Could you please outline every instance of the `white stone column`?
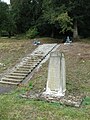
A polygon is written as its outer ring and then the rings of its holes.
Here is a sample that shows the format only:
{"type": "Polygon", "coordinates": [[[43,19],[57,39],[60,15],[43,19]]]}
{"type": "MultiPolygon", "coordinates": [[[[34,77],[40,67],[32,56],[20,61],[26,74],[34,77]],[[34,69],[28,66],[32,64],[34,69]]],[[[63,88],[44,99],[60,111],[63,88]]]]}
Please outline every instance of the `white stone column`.
{"type": "Polygon", "coordinates": [[[65,65],[65,61],[64,54],[59,52],[60,51],[55,51],[57,52],[53,52],[50,54],[50,58],[48,72],[48,76],[47,80],[46,91],[45,90],[44,94],[49,95],[56,97],[60,97],[65,95],[66,87],[66,78],[65,65]]]}

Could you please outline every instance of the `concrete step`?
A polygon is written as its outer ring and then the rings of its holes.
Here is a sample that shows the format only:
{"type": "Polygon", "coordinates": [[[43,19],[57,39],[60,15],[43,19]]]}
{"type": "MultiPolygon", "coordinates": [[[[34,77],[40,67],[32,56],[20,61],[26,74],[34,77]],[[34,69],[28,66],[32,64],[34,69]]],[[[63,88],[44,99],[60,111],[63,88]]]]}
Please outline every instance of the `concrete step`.
{"type": "Polygon", "coordinates": [[[29,63],[31,65],[37,63],[37,61],[33,61],[29,60],[26,62],[29,63]]]}
{"type": "Polygon", "coordinates": [[[31,68],[19,67],[21,68],[17,68],[16,71],[26,71],[27,72],[31,70],[33,68],[29,69],[31,68]]]}
{"type": "Polygon", "coordinates": [[[14,79],[12,78],[13,79],[9,78],[4,77],[6,78],[2,78],[2,81],[15,82],[20,82],[24,79],[20,80],[22,79],[14,79]]]}
{"type": "Polygon", "coordinates": [[[36,66],[36,65],[40,63],[38,62],[30,64],[28,61],[26,65],[23,66],[27,67],[31,66],[29,67],[32,68],[36,66]]]}
{"type": "Polygon", "coordinates": [[[38,59],[38,58],[42,59],[44,55],[45,54],[39,55],[41,54],[35,54],[36,57],[34,58],[38,59]]]}
{"type": "Polygon", "coordinates": [[[35,67],[28,69],[24,68],[20,68],[15,71],[21,71],[21,73],[27,73],[31,72],[34,68],[35,67]]]}
{"type": "Polygon", "coordinates": [[[32,66],[33,62],[32,64],[27,62],[25,65],[26,66],[34,67],[32,66]]]}
{"type": "Polygon", "coordinates": [[[29,64],[26,64],[21,67],[30,68],[34,68],[32,67],[38,63],[34,64],[36,63],[32,64],[33,65],[29,64]]]}
{"type": "Polygon", "coordinates": [[[7,75],[4,77],[9,78],[20,79],[24,79],[26,77],[24,76],[17,76],[11,75],[7,75]]]}
{"type": "Polygon", "coordinates": [[[29,66],[23,65],[25,66],[21,66],[18,68],[24,68],[29,69],[33,67],[29,66]]]}
{"type": "Polygon", "coordinates": [[[36,58],[37,57],[31,57],[30,61],[31,60],[34,60],[35,62],[36,58]]]}
{"type": "MultiPolygon", "coordinates": [[[[40,63],[35,63],[37,64],[32,64],[32,66],[30,66],[31,70],[33,68],[38,64],[40,63]]],[[[27,66],[28,66],[29,66],[28,62],[27,64],[24,68],[27,66]]],[[[30,67],[26,67],[28,68],[30,67]]]]}
{"type": "Polygon", "coordinates": [[[26,76],[28,74],[22,73],[13,73],[15,72],[11,73],[8,75],[20,76],[26,76]]]}
{"type": "MultiPolygon", "coordinates": [[[[31,67],[29,64],[29,63],[28,61],[26,65],[27,66],[30,66],[30,68],[31,68],[35,67],[38,63],[32,63],[31,67]]],[[[28,68],[29,68],[29,67],[26,67],[28,68]]],[[[23,67],[22,66],[22,68],[23,68],[23,67]]],[[[24,66],[24,68],[25,68],[25,67],[24,66]]]]}
{"type": "Polygon", "coordinates": [[[19,74],[23,73],[24,74],[29,74],[27,73],[31,72],[31,70],[29,71],[30,70],[26,71],[16,70],[18,71],[14,71],[14,73],[19,73],[19,74]]]}
{"type": "Polygon", "coordinates": [[[0,84],[4,84],[13,85],[18,85],[20,83],[8,82],[4,81],[0,81],[0,84]]]}
{"type": "Polygon", "coordinates": [[[29,63],[30,65],[34,64],[38,62],[41,62],[41,58],[40,60],[34,61],[28,60],[26,64],[29,63]]]}
{"type": "Polygon", "coordinates": [[[24,66],[26,65],[26,66],[30,65],[29,66],[33,67],[33,65],[35,65],[39,63],[38,61],[36,62],[32,62],[32,63],[28,61],[24,66]]]}
{"type": "Polygon", "coordinates": [[[40,59],[41,60],[37,59],[33,60],[35,59],[29,61],[34,62],[36,62],[42,60],[40,59]]]}
{"type": "Polygon", "coordinates": [[[35,57],[31,57],[31,58],[27,60],[35,61],[39,59],[42,59],[42,57],[33,56],[35,57]]]}
{"type": "Polygon", "coordinates": [[[21,63],[15,66],[17,67],[13,68],[16,70],[11,72],[13,73],[9,73],[6,77],[5,75],[1,80],[3,81],[0,81],[0,83],[7,84],[17,85],[18,84],[24,80],[36,67],[37,65],[38,67],[38,65],[46,56],[47,55],[51,52],[49,51],[53,51],[51,50],[57,45],[55,44],[50,45],[52,44],[45,44],[38,46],[38,48],[36,48],[36,49],[33,53],[26,57],[21,60],[23,61],[19,62],[21,63]]]}

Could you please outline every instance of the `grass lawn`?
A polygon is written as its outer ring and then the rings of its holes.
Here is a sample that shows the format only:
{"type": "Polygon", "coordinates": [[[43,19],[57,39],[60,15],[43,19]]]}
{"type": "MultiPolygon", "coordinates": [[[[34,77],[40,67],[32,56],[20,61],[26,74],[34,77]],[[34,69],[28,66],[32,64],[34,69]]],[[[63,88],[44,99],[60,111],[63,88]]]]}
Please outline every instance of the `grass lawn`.
{"type": "Polygon", "coordinates": [[[0,63],[2,63],[6,66],[5,67],[1,67],[0,65],[0,72],[1,72],[7,69],[8,68],[12,67],[13,66],[18,62],[20,61],[22,57],[23,57],[27,54],[32,52],[35,48],[34,44],[33,46],[33,41],[31,40],[23,40],[9,39],[2,38],[1,40],[0,38],[0,63]]]}
{"type": "MultiPolygon", "coordinates": [[[[73,43],[73,44],[69,46],[64,46],[62,43],[58,49],[58,51],[62,52],[65,54],[66,64],[67,86],[67,91],[71,93],[76,93],[80,92],[85,94],[86,96],[80,108],[78,108],[67,106],[62,105],[58,103],[50,103],[42,101],[38,101],[27,99],[21,99],[20,94],[31,91],[39,92],[43,90],[46,84],[48,69],[48,61],[45,63],[43,65],[39,70],[40,71],[36,72],[30,81],[28,86],[20,86],[18,87],[14,90],[9,93],[1,94],[0,97],[0,120],[90,120],[90,42],[90,38],[88,42],[88,40],[83,40],[80,42],[73,43]]],[[[10,39],[12,40],[4,39],[0,39],[0,63],[4,63],[5,65],[5,69],[4,67],[0,68],[0,73],[4,73],[7,68],[10,68],[20,61],[20,59],[26,55],[34,50],[36,46],[33,46],[33,40],[22,40],[10,39]]],[[[42,43],[46,42],[46,39],[43,39],[43,41],[41,40],[42,43]]],[[[48,38],[48,43],[52,43],[50,38],[50,42],[48,38]]]]}

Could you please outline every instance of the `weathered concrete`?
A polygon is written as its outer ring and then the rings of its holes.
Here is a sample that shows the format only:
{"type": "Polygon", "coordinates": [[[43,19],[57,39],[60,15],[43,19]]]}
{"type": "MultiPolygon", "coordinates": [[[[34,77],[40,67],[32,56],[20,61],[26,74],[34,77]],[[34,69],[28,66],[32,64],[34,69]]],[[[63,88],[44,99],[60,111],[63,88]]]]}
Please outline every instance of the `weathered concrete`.
{"type": "Polygon", "coordinates": [[[50,59],[48,71],[48,79],[47,80],[46,91],[42,94],[47,95],[48,95],[56,97],[60,97],[65,95],[66,87],[66,80],[65,65],[65,61],[64,54],[57,51],[56,52],[52,52],[50,56],[50,59]]]}
{"type": "Polygon", "coordinates": [[[70,93],[64,95],[66,96],[62,97],[55,97],[48,95],[47,95],[40,93],[35,93],[34,91],[30,91],[30,92],[27,93],[27,92],[24,94],[20,94],[21,97],[24,98],[32,99],[37,100],[41,100],[46,101],[52,103],[50,102],[55,103],[57,103],[68,106],[76,107],[80,107],[85,97],[85,95],[80,93],[76,94],[78,93],[74,94],[70,94],[70,93]]]}
{"type": "Polygon", "coordinates": [[[17,85],[23,81],[30,73],[31,75],[31,73],[41,62],[57,45],[58,44],[42,44],[44,45],[39,45],[35,50],[33,53],[29,54],[24,58],[23,58],[21,62],[14,67],[11,71],[2,77],[0,83],[10,84],[14,84],[17,85]],[[22,74],[24,75],[21,75],[22,74]]]}

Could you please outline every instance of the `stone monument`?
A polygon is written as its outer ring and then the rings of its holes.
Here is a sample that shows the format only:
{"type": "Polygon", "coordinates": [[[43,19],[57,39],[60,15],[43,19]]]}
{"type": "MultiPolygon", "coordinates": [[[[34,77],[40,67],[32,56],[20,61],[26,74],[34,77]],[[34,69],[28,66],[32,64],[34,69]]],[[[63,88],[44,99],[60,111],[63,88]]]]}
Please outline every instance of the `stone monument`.
{"type": "Polygon", "coordinates": [[[66,78],[65,65],[65,61],[64,54],[59,52],[60,51],[56,51],[54,52],[53,52],[50,54],[50,58],[48,72],[48,76],[47,81],[46,88],[45,92],[42,93],[42,91],[40,92],[41,91],[36,92],[32,90],[32,91],[30,90],[29,92],[25,92],[27,93],[20,96],[24,98],[29,98],[37,100],[44,100],[49,102],[58,103],[71,106],[80,107],[81,104],[85,97],[85,95],[78,92],[75,93],[71,92],[73,93],[66,92],[69,93],[65,95],[66,89],[66,78]]]}
{"type": "Polygon", "coordinates": [[[64,44],[65,45],[71,44],[72,42],[69,36],[68,35],[64,44]]]}
{"type": "Polygon", "coordinates": [[[64,54],[59,52],[60,51],[54,51],[56,52],[52,52],[50,55],[50,58],[48,71],[48,75],[46,87],[46,91],[42,94],[47,95],[54,97],[60,97],[65,95],[66,87],[66,78],[65,65],[65,61],[64,54]]]}

